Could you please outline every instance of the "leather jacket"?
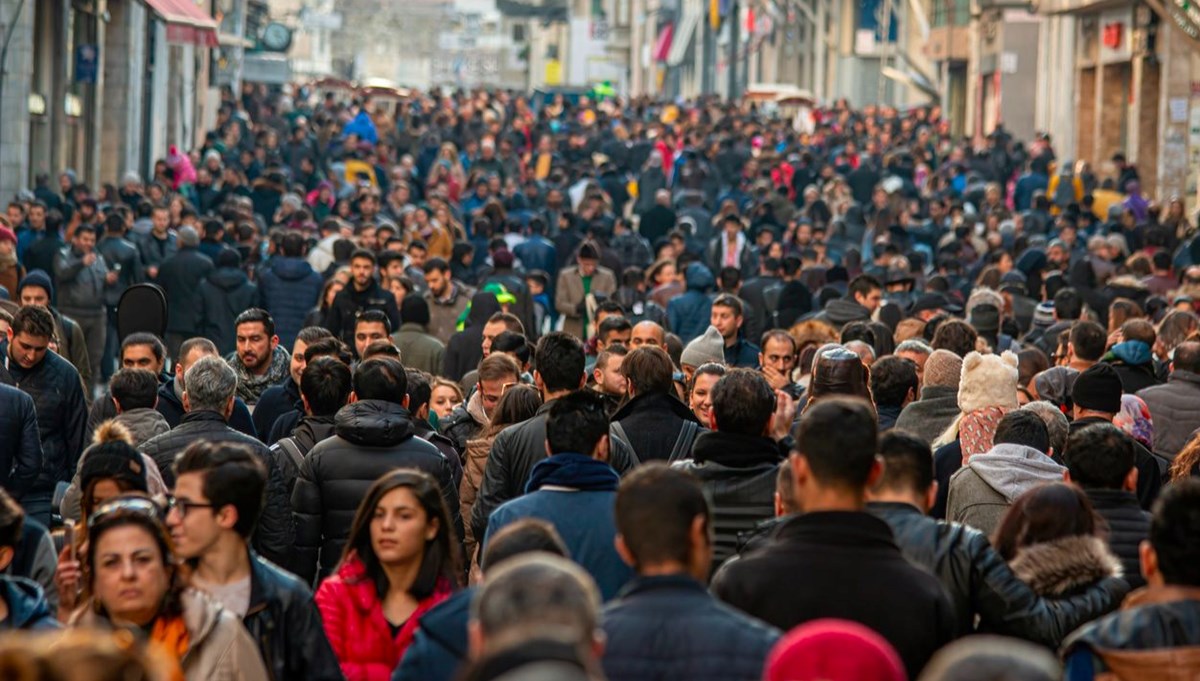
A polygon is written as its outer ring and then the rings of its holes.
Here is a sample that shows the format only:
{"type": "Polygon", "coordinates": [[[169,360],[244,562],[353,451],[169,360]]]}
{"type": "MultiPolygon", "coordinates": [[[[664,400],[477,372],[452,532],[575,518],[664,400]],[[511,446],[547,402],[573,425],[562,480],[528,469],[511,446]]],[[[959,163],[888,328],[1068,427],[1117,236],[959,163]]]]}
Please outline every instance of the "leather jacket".
{"type": "Polygon", "coordinates": [[[251,590],[249,608],[242,621],[260,650],[266,667],[273,681],[305,680],[310,681],[340,681],[343,677],[337,658],[326,636],[321,619],[310,590],[293,575],[251,552],[251,590]]]}

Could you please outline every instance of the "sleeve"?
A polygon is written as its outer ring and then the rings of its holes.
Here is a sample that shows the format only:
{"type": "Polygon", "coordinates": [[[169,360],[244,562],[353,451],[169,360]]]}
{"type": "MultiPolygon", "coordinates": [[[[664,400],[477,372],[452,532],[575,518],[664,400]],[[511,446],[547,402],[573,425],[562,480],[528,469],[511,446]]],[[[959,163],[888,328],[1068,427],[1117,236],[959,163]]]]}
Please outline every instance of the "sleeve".
{"type": "Polygon", "coordinates": [[[237,618],[230,614],[221,620],[221,626],[229,626],[234,632],[230,645],[218,670],[214,670],[218,678],[228,678],[240,681],[265,681],[271,678],[268,673],[260,651],[253,638],[237,618]]]}
{"type": "Polygon", "coordinates": [[[64,434],[66,449],[67,474],[69,478],[73,478],[75,474],[78,460],[82,452],[87,422],[87,406],[84,399],[82,383],[72,380],[63,407],[65,411],[64,434]]]}
{"type": "MultiPolygon", "coordinates": [[[[69,361],[77,369],[80,380],[81,396],[83,387],[92,385],[91,367],[86,337],[78,323],[72,323],[69,328],[70,337],[69,342],[69,350],[70,354],[69,361]]],[[[87,414],[87,397],[85,401],[83,414],[87,414]]],[[[86,430],[86,417],[83,424],[86,430]]]]}
{"type": "Polygon", "coordinates": [[[1065,657],[1064,681],[1093,681],[1096,677],[1095,660],[1091,651],[1085,648],[1077,648],[1065,657]]]}
{"type": "Polygon", "coordinates": [[[287,616],[288,640],[299,645],[288,646],[290,658],[289,669],[293,671],[304,671],[303,678],[307,681],[341,681],[343,677],[336,655],[331,645],[322,622],[321,614],[314,600],[310,597],[302,600],[298,607],[291,609],[287,616]]]}
{"type": "MultiPolygon", "coordinates": [[[[349,607],[351,602],[350,594],[344,592],[336,580],[325,580],[315,594],[315,601],[327,640],[342,668],[343,673],[347,673],[347,666],[344,662],[348,656],[345,633],[346,623],[346,615],[344,608],[349,607]]],[[[346,674],[346,678],[351,678],[351,674],[346,674]]]]}
{"type": "Polygon", "coordinates": [[[39,528],[40,537],[35,550],[30,573],[26,576],[41,586],[52,613],[57,612],[59,603],[59,592],[54,578],[58,564],[58,556],[55,548],[54,541],[49,532],[39,528]]]}
{"type": "Polygon", "coordinates": [[[569,318],[575,318],[579,317],[577,306],[580,301],[572,301],[568,293],[567,272],[563,271],[559,275],[555,292],[555,307],[559,313],[569,318]]]}
{"type": "Polygon", "coordinates": [[[21,438],[13,471],[9,479],[11,490],[18,499],[34,485],[41,470],[44,457],[34,402],[29,394],[19,393],[21,409],[21,438]]]}
{"type": "Polygon", "coordinates": [[[53,265],[54,273],[58,284],[74,281],[78,276],[83,267],[82,259],[75,256],[68,247],[59,252],[54,258],[53,265]]]}
{"type": "Polygon", "coordinates": [[[317,564],[321,539],[321,525],[322,503],[320,490],[312,469],[314,460],[311,454],[302,461],[291,501],[291,506],[294,512],[296,533],[295,550],[294,571],[305,583],[312,583],[317,571],[317,564]]]}
{"type": "Polygon", "coordinates": [[[265,448],[259,446],[259,455],[267,469],[268,478],[265,496],[265,503],[254,536],[255,547],[264,557],[278,565],[289,568],[292,561],[295,532],[290,504],[285,491],[285,486],[282,474],[275,460],[265,448]]]}
{"type": "Polygon", "coordinates": [[[512,431],[501,431],[494,440],[488,459],[485,465],[483,478],[472,511],[470,521],[476,541],[482,545],[487,529],[489,518],[492,512],[511,497],[508,491],[510,484],[510,473],[507,465],[509,441],[512,437],[512,431]]]}

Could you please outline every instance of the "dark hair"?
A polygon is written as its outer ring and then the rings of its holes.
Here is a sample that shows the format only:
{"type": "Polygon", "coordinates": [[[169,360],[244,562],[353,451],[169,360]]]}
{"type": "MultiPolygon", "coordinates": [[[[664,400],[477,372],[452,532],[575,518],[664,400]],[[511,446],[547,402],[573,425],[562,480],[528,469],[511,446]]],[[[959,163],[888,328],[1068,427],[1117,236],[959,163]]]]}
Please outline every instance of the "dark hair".
{"type": "Polygon", "coordinates": [[[615,520],[617,531],[633,556],[635,568],[672,561],[688,565],[691,550],[691,529],[696,517],[703,517],[705,528],[712,528],[712,512],[699,481],[691,474],[672,468],[664,462],[652,461],[635,469],[621,481],[615,500],[615,520]]]}
{"type": "Polygon", "coordinates": [[[485,573],[508,560],[521,555],[534,552],[544,552],[570,559],[569,550],[552,524],[539,518],[525,517],[506,525],[490,537],[480,561],[480,568],[485,573]]]}
{"type": "Polygon", "coordinates": [[[265,310],[261,308],[250,308],[238,314],[234,322],[235,329],[243,324],[256,323],[262,323],[267,336],[270,337],[275,335],[275,324],[271,315],[265,310]]]}
{"type": "Polygon", "coordinates": [[[522,365],[526,364],[530,359],[531,354],[528,342],[525,337],[521,334],[506,330],[495,336],[492,341],[491,350],[491,354],[502,353],[508,353],[516,356],[518,362],[522,365]]]}
{"type": "Polygon", "coordinates": [[[402,405],[407,395],[407,378],[404,367],[398,360],[388,357],[374,357],[359,364],[353,375],[352,383],[357,400],[378,400],[402,405]]]}
{"type": "Polygon", "coordinates": [[[375,254],[369,250],[361,248],[357,248],[351,252],[349,259],[351,261],[359,259],[365,259],[370,261],[373,265],[377,265],[377,259],[375,254]]]}
{"type": "Polygon", "coordinates": [[[228,442],[214,442],[198,441],[188,446],[174,461],[173,468],[176,479],[186,473],[204,473],[203,492],[211,505],[214,514],[226,506],[233,506],[239,516],[233,529],[243,538],[248,538],[253,531],[263,507],[267,476],[264,466],[247,445],[228,442]]]}
{"type": "Polygon", "coordinates": [[[868,322],[862,321],[854,321],[843,326],[840,335],[839,341],[842,345],[854,341],[861,341],[874,348],[876,343],[876,335],[874,330],[868,322]]]}
{"type": "Polygon", "coordinates": [[[280,242],[280,248],[281,252],[284,257],[302,257],[304,253],[305,243],[305,238],[300,232],[294,231],[286,232],[280,242]]]}
{"type": "Polygon", "coordinates": [[[867,274],[861,274],[850,281],[848,291],[848,297],[853,300],[856,295],[866,295],[875,290],[882,290],[883,286],[879,279],[867,274]]]}
{"type": "Polygon", "coordinates": [[[1074,323],[1070,330],[1069,341],[1074,348],[1075,354],[1084,361],[1099,361],[1105,352],[1107,341],[1107,334],[1104,328],[1097,323],[1090,321],[1082,320],[1074,323]]]}
{"type": "Polygon", "coordinates": [[[296,335],[296,340],[304,342],[306,346],[311,345],[321,340],[334,338],[333,334],[326,328],[318,326],[309,326],[301,329],[296,335]]]}
{"type": "Polygon", "coordinates": [[[339,339],[332,337],[326,337],[310,343],[306,348],[304,354],[306,363],[311,362],[320,357],[331,357],[349,366],[353,360],[353,355],[345,344],[339,339]]]}
{"type": "Polygon", "coordinates": [[[301,377],[300,390],[314,416],[332,416],[347,403],[352,387],[352,376],[348,366],[332,356],[320,356],[307,363],[301,377]]]}
{"type": "Polygon", "coordinates": [[[419,572],[409,591],[418,601],[432,595],[442,579],[454,586],[459,586],[458,554],[449,512],[438,484],[428,473],[415,469],[399,469],[385,474],[373,483],[366,493],[355,514],[341,558],[342,564],[356,556],[363,564],[367,575],[375,585],[378,596],[382,598],[386,595],[389,585],[387,577],[372,547],[370,528],[376,508],[385,495],[397,489],[406,488],[412,493],[427,515],[427,521],[436,521],[438,525],[437,537],[426,542],[419,572]]]}
{"type": "Polygon", "coordinates": [[[431,317],[429,305],[423,296],[418,295],[408,296],[407,294],[402,302],[400,311],[402,323],[414,323],[422,325],[429,325],[431,317]]]}
{"type": "Polygon", "coordinates": [[[511,387],[503,393],[497,403],[489,424],[483,433],[484,437],[496,434],[508,426],[523,422],[533,417],[542,405],[542,398],[537,389],[532,386],[524,384],[518,384],[511,387]]]}
{"type": "Polygon", "coordinates": [[[401,352],[390,339],[386,338],[372,341],[364,348],[363,355],[363,359],[374,358],[380,356],[388,357],[400,361],[401,357],[401,352]]]}
{"type": "Polygon", "coordinates": [[[950,351],[963,358],[968,354],[976,349],[976,342],[979,334],[970,324],[958,319],[947,319],[938,325],[936,331],[933,336],[931,345],[934,350],[943,349],[950,351]]]}
{"type": "Polygon", "coordinates": [[[1074,288],[1069,287],[1061,289],[1054,294],[1053,298],[1055,313],[1059,320],[1076,320],[1080,318],[1082,314],[1083,302],[1081,296],[1074,288]]]}
{"type": "Polygon", "coordinates": [[[172,582],[159,612],[161,616],[172,617],[181,615],[183,608],[180,596],[188,585],[187,576],[179,569],[170,534],[165,522],[165,514],[155,503],[142,493],[126,493],[101,505],[89,518],[86,560],[81,561],[84,568],[84,596],[92,599],[95,612],[102,616],[107,616],[99,599],[92,598],[94,594],[91,584],[95,576],[96,554],[100,538],[108,531],[122,527],[133,526],[140,528],[152,537],[159,551],[162,564],[172,575],[172,582]]]}
{"type": "Polygon", "coordinates": [[[872,364],[870,372],[871,392],[877,406],[900,407],[911,393],[915,397],[919,389],[919,382],[917,374],[917,365],[912,360],[892,355],[888,355],[877,360],[872,364]]]}
{"type": "Polygon", "coordinates": [[[4,488],[0,488],[0,548],[11,548],[16,550],[19,544],[25,517],[25,513],[23,509],[4,488]]]}
{"type": "Polygon", "coordinates": [[[436,271],[446,273],[450,271],[450,265],[444,258],[438,257],[433,257],[426,260],[423,266],[423,271],[426,273],[430,273],[436,271]]]}
{"type": "Polygon", "coordinates": [[[1130,319],[1122,324],[1120,328],[1122,335],[1126,341],[1135,340],[1143,342],[1152,347],[1154,346],[1157,336],[1154,326],[1148,321],[1144,319],[1130,319]]]}
{"type": "Polygon", "coordinates": [[[121,369],[114,374],[109,386],[111,395],[123,411],[144,408],[153,408],[157,402],[158,384],[158,378],[152,372],[142,369],[121,369]]]}
{"type": "Polygon", "coordinates": [[[1035,413],[1025,410],[1013,410],[1005,414],[998,423],[993,439],[993,444],[1014,444],[1021,445],[1035,449],[1043,453],[1049,453],[1049,437],[1048,430],[1042,418],[1035,413]]]}
{"type": "Polygon", "coordinates": [[[123,356],[124,350],[129,347],[143,345],[149,346],[157,362],[161,363],[165,361],[166,355],[166,348],[163,342],[154,334],[143,332],[136,332],[125,337],[121,344],[121,352],[119,356],[123,356]]]}
{"type": "Polygon", "coordinates": [[[383,325],[385,329],[385,333],[390,335],[392,332],[392,327],[390,319],[383,310],[369,309],[363,311],[357,315],[354,326],[356,332],[359,324],[370,323],[378,323],[383,325]]]}
{"type": "Polygon", "coordinates": [[[617,332],[631,331],[633,326],[629,320],[622,316],[611,316],[604,319],[599,325],[597,333],[597,338],[603,340],[606,344],[610,335],[617,332]]]}
{"type": "Polygon", "coordinates": [[[488,318],[487,323],[493,323],[500,322],[505,324],[507,330],[524,335],[525,333],[524,325],[516,315],[505,312],[496,312],[488,318]]]}
{"type": "Polygon", "coordinates": [[[602,438],[609,434],[609,424],[606,405],[602,397],[594,391],[585,389],[572,392],[554,401],[550,407],[546,423],[546,439],[552,454],[566,453],[570,452],[590,456],[602,438]]]}
{"type": "Polygon", "coordinates": [[[550,332],[539,340],[534,357],[535,367],[547,392],[555,392],[578,389],[584,374],[585,364],[584,350],[581,341],[573,335],[565,332],[550,332]]]}
{"type": "Polygon", "coordinates": [[[880,488],[921,494],[927,493],[934,481],[933,455],[929,444],[920,438],[904,431],[892,429],[880,437],[878,452],[884,464],[882,476],[878,484],[880,488]]]}
{"type": "Polygon", "coordinates": [[[1175,482],[1165,488],[1154,505],[1149,540],[1157,555],[1158,568],[1167,584],[1194,586],[1200,586],[1200,480],[1192,477],[1175,482]]]}
{"type": "Polygon", "coordinates": [[[14,315],[11,325],[11,330],[14,336],[24,333],[35,337],[51,339],[55,338],[55,324],[53,316],[45,307],[32,305],[20,307],[14,315]]]}
{"type": "Polygon", "coordinates": [[[1126,477],[1135,464],[1136,458],[1134,441],[1124,431],[1109,423],[1097,423],[1083,428],[1070,435],[1063,458],[1069,470],[1072,481],[1086,488],[1120,489],[1126,477]]]}
{"type": "Polygon", "coordinates": [[[847,397],[831,397],[814,404],[804,412],[796,429],[795,440],[795,452],[804,458],[816,478],[826,485],[848,487],[857,491],[865,488],[876,456],[877,425],[874,411],[865,399],[847,397]]]}
{"type": "Polygon", "coordinates": [[[753,436],[761,436],[767,427],[776,405],[775,393],[762,374],[750,369],[734,368],[716,382],[711,392],[713,413],[717,431],[753,436]]]}
{"type": "Polygon", "coordinates": [[[722,293],[715,298],[710,306],[715,307],[725,307],[733,311],[734,315],[738,317],[744,316],[744,307],[742,301],[734,295],[727,293],[722,293]]]}
{"type": "Polygon", "coordinates": [[[1188,341],[1178,345],[1175,349],[1172,361],[1172,371],[1187,371],[1195,373],[1200,373],[1200,343],[1193,341],[1188,341]]]}
{"type": "Polygon", "coordinates": [[[656,346],[645,345],[628,353],[622,363],[621,372],[638,395],[647,394],[672,394],[674,390],[673,376],[674,368],[670,358],[664,350],[656,346]]]}
{"type": "Polygon", "coordinates": [[[788,342],[792,349],[792,354],[795,355],[798,351],[798,344],[795,338],[785,330],[779,329],[769,329],[762,334],[760,341],[760,348],[765,352],[767,343],[773,340],[782,340],[788,342]]]}
{"type": "Polygon", "coordinates": [[[1001,520],[992,538],[993,546],[1006,561],[1011,561],[1021,548],[1073,536],[1094,536],[1097,532],[1096,514],[1088,497],[1078,486],[1064,483],[1052,483],[1038,486],[1024,493],[1014,501],[1001,520]]]}
{"type": "Polygon", "coordinates": [[[407,390],[409,401],[408,409],[414,415],[423,406],[429,403],[431,398],[433,377],[427,373],[418,369],[406,368],[407,390]]]}

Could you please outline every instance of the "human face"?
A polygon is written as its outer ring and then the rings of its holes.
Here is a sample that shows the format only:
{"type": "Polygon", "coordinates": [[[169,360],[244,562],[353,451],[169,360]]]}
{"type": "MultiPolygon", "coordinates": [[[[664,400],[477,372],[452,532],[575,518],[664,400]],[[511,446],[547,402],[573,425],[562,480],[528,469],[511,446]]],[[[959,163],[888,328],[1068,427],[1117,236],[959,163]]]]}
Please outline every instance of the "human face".
{"type": "Polygon", "coordinates": [[[345,282],[335,279],[330,286],[326,294],[326,298],[325,303],[327,307],[331,305],[339,292],[345,288],[345,282]]]}
{"type": "Polygon", "coordinates": [[[76,232],[72,239],[73,245],[76,251],[82,254],[89,254],[94,250],[96,242],[96,237],[94,233],[85,229],[76,232]]]}
{"type": "Polygon", "coordinates": [[[278,337],[268,335],[265,326],[262,322],[251,322],[239,325],[236,330],[236,348],[239,359],[244,367],[253,374],[260,375],[264,374],[269,368],[274,350],[278,343],[278,337]]]}
{"type": "Polygon", "coordinates": [[[50,338],[32,335],[24,331],[19,334],[12,335],[9,346],[9,353],[12,359],[25,369],[31,369],[39,364],[43,360],[50,345],[50,338]]]}
{"type": "Polygon", "coordinates": [[[22,210],[19,206],[11,205],[7,207],[6,213],[10,223],[14,228],[20,225],[24,220],[24,215],[22,210]]]}
{"type": "Polygon", "coordinates": [[[894,353],[899,357],[911,360],[916,364],[919,383],[923,385],[923,371],[928,355],[908,351],[894,353]]]}
{"type": "Polygon", "coordinates": [[[605,340],[602,343],[598,343],[598,349],[602,350],[615,343],[619,343],[623,345],[628,346],[631,340],[632,330],[623,330],[609,334],[605,340]]]}
{"type": "Polygon", "coordinates": [[[389,278],[388,283],[388,287],[396,302],[397,308],[401,307],[404,298],[409,292],[399,278],[389,278]]]}
{"type": "Polygon", "coordinates": [[[714,385],[721,377],[710,374],[701,374],[696,377],[692,393],[689,401],[689,405],[694,414],[704,427],[711,426],[712,402],[711,394],[714,385]]]}
{"type": "Polygon", "coordinates": [[[438,386],[433,389],[430,402],[430,409],[438,415],[439,419],[447,419],[459,402],[457,394],[453,389],[445,386],[438,386]]]}
{"type": "Polygon", "coordinates": [[[492,343],[495,337],[507,330],[507,326],[504,322],[499,321],[495,322],[489,322],[485,324],[482,336],[482,351],[485,358],[490,355],[492,343]]]}
{"type": "Polygon", "coordinates": [[[25,286],[20,293],[20,302],[21,306],[28,306],[35,305],[44,307],[48,307],[50,302],[48,292],[43,288],[39,286],[25,286]]]}
{"type": "Polygon", "coordinates": [[[624,356],[610,355],[604,368],[597,367],[593,370],[597,388],[603,393],[611,395],[624,395],[626,391],[627,380],[621,370],[624,356]]]}
{"type": "Polygon", "coordinates": [[[123,349],[121,359],[122,369],[144,369],[152,372],[157,376],[163,369],[162,363],[155,356],[151,345],[130,345],[123,349]]]}
{"type": "Polygon", "coordinates": [[[710,323],[717,328],[727,343],[731,342],[736,340],[740,328],[743,322],[743,317],[739,315],[731,308],[721,305],[714,305],[711,310],[710,323]]]}
{"type": "Polygon", "coordinates": [[[367,348],[372,342],[388,338],[385,326],[382,322],[359,322],[355,328],[355,347],[359,357],[363,357],[367,348]]]}
{"type": "Polygon", "coordinates": [[[424,276],[426,283],[430,291],[436,298],[440,298],[446,295],[450,279],[447,272],[443,272],[438,270],[433,270],[425,273],[424,276]]]}
{"type": "Polygon", "coordinates": [[[123,491],[114,479],[99,479],[93,485],[91,499],[91,510],[97,508],[103,504],[121,495],[123,491]]]}
{"type": "Polygon", "coordinates": [[[218,522],[218,514],[226,511],[203,506],[209,504],[209,499],[203,494],[204,482],[204,473],[193,472],[179,475],[174,488],[174,496],[177,502],[170,510],[167,516],[167,522],[178,556],[188,559],[200,557],[213,548],[219,539],[223,528],[218,522]]]}
{"type": "Polygon", "coordinates": [[[152,621],[157,614],[169,587],[171,573],[155,539],[146,529],[135,525],[124,525],[107,530],[97,538],[94,550],[95,562],[92,574],[92,585],[95,596],[113,621],[143,626],[152,621]]]}
{"type": "Polygon", "coordinates": [[[373,228],[364,228],[359,235],[359,243],[362,248],[373,251],[378,251],[377,229],[373,228]]]}
{"type": "Polygon", "coordinates": [[[855,300],[861,305],[865,307],[872,313],[881,305],[883,296],[882,289],[873,289],[866,294],[855,294],[855,300]]]}
{"type": "Polygon", "coordinates": [[[630,348],[635,349],[647,345],[662,347],[664,344],[664,336],[662,328],[657,324],[650,322],[643,322],[634,326],[629,342],[630,348]]]}
{"type": "Polygon", "coordinates": [[[506,388],[518,382],[518,376],[510,376],[492,380],[482,380],[478,382],[477,389],[480,394],[482,404],[486,415],[490,418],[495,410],[496,407],[506,388]]]}
{"type": "Polygon", "coordinates": [[[394,279],[403,276],[405,273],[405,267],[402,259],[397,259],[389,262],[386,269],[386,275],[390,278],[394,279]]]}
{"type": "Polygon", "coordinates": [[[155,233],[161,235],[166,233],[170,224],[170,214],[168,210],[164,209],[157,209],[152,212],[152,228],[155,233]]]}
{"type": "Polygon", "coordinates": [[[36,229],[40,229],[44,228],[45,222],[46,212],[45,208],[38,206],[34,206],[29,211],[29,221],[31,226],[36,229]]]}
{"type": "Polygon", "coordinates": [[[796,358],[791,344],[777,338],[772,338],[765,343],[760,359],[761,363],[764,367],[770,367],[784,376],[789,376],[796,363],[796,358]]]}
{"type": "Polygon", "coordinates": [[[410,262],[413,267],[422,268],[424,265],[428,254],[426,250],[419,248],[409,248],[408,255],[410,262]]]}
{"type": "Polygon", "coordinates": [[[655,281],[656,285],[665,285],[675,280],[677,276],[676,268],[674,264],[666,264],[658,271],[655,281]]]}
{"type": "Polygon", "coordinates": [[[369,529],[372,549],[380,563],[385,566],[406,564],[423,559],[425,543],[436,538],[439,529],[437,519],[429,517],[417,498],[409,489],[401,487],[384,494],[374,509],[369,529]]]}
{"type": "Polygon", "coordinates": [[[581,257],[577,259],[578,263],[579,272],[581,276],[593,276],[597,270],[598,260],[590,258],[583,258],[581,257]]]}
{"type": "Polygon", "coordinates": [[[306,365],[306,361],[304,355],[307,345],[303,340],[296,340],[293,347],[289,369],[291,377],[297,386],[300,384],[302,375],[306,365]]]}
{"type": "Polygon", "coordinates": [[[375,269],[375,265],[368,258],[358,258],[352,260],[350,265],[351,275],[355,288],[359,290],[366,290],[370,285],[375,269]]]}

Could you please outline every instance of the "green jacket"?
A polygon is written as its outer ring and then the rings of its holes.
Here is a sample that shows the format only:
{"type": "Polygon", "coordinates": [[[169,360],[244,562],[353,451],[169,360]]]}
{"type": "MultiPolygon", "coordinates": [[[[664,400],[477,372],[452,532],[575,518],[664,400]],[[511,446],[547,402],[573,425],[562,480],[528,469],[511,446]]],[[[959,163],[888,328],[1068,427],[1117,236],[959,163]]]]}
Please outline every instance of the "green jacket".
{"type": "Polygon", "coordinates": [[[413,322],[406,322],[401,325],[398,331],[393,334],[392,339],[394,343],[401,352],[401,360],[405,367],[421,370],[435,376],[441,373],[445,348],[442,342],[430,335],[425,325],[413,322]]]}

